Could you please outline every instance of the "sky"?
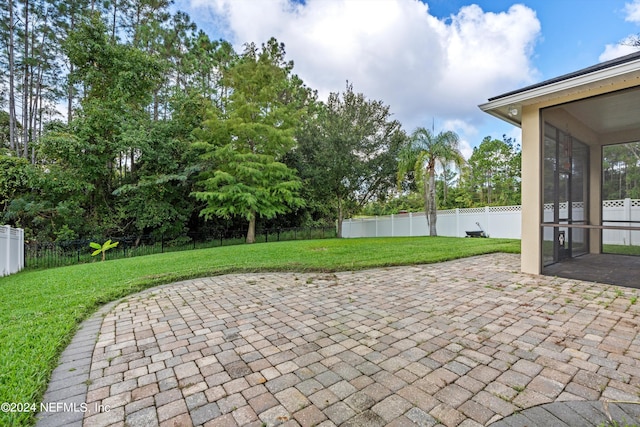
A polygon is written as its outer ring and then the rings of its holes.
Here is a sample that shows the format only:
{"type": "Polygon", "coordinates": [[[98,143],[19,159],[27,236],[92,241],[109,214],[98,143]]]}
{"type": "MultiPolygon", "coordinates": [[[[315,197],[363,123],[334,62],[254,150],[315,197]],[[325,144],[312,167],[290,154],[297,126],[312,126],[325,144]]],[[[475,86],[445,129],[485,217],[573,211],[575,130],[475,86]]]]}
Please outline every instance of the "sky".
{"type": "Polygon", "coordinates": [[[593,65],[632,52],[632,48],[621,44],[628,37],[640,34],[640,0],[524,0],[519,2],[506,0],[402,0],[177,0],[176,8],[185,11],[212,38],[229,40],[239,52],[246,42],[264,43],[273,36],[286,45],[287,58],[294,61],[294,70],[310,88],[317,90],[321,100],[326,100],[330,92],[343,92],[348,81],[369,99],[383,101],[409,134],[419,126],[431,128],[436,132],[452,130],[460,135],[462,152],[467,158],[486,135],[500,140],[504,134],[520,143],[520,130],[480,111],[478,106],[491,97],[593,65]]]}

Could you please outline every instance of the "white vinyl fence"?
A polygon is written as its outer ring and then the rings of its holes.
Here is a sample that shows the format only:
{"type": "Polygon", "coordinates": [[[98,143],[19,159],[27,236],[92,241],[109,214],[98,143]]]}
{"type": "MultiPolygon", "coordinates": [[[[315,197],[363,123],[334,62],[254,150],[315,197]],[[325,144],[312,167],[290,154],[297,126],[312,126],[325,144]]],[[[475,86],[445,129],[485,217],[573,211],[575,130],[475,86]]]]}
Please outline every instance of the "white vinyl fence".
{"type": "Polygon", "coordinates": [[[23,269],[24,265],[24,231],[21,229],[16,229],[6,225],[4,226],[0,226],[0,277],[15,273],[23,269]]]}
{"type": "MultiPolygon", "coordinates": [[[[521,206],[502,206],[463,209],[439,210],[437,216],[437,234],[441,236],[464,237],[467,231],[479,231],[481,227],[489,237],[521,239],[521,206]]],[[[424,211],[386,216],[370,217],[344,220],[342,230],[343,236],[348,238],[363,237],[428,236],[429,231],[424,211]]],[[[636,226],[639,224],[620,222],[621,221],[640,221],[640,200],[636,199],[603,200],[602,215],[604,225],[619,226],[636,226]]],[[[640,245],[640,231],[604,230],[603,237],[603,244],[630,245],[640,245]]],[[[572,214],[574,219],[582,218],[583,207],[582,203],[574,203],[572,214]]],[[[553,218],[552,206],[545,205],[544,220],[550,222],[553,218]]],[[[566,203],[560,205],[560,216],[566,216],[566,203]]]]}
{"type": "MultiPolygon", "coordinates": [[[[618,221],[640,221],[640,199],[626,199],[620,200],[609,200],[603,202],[603,225],[622,226],[639,226],[640,224],[631,222],[627,223],[618,221]]],[[[640,245],[640,231],[622,230],[603,230],[603,244],[628,245],[640,245]]]]}
{"type": "MultiPolygon", "coordinates": [[[[521,206],[503,206],[501,207],[491,207],[444,210],[439,210],[437,214],[437,235],[442,236],[465,237],[467,231],[478,231],[482,230],[491,237],[521,239],[521,206]]],[[[429,229],[424,212],[409,213],[386,216],[351,219],[343,221],[342,236],[347,238],[364,237],[429,236],[429,229]]]]}

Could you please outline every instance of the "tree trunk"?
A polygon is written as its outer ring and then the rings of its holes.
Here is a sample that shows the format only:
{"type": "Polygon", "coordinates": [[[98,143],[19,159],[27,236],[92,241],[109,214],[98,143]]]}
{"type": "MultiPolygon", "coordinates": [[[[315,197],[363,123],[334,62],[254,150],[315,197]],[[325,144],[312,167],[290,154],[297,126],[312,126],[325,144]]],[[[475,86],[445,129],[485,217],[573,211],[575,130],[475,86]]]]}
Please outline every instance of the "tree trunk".
{"type": "MultiPolygon", "coordinates": [[[[70,80],[68,84],[67,105],[67,124],[70,125],[72,121],[73,116],[72,118],[73,113],[72,111],[73,97],[74,89],[73,85],[70,80]]],[[[72,75],[74,71],[74,67],[72,63],[70,66],[70,70],[69,75],[72,75]]]]}
{"type": "Polygon", "coordinates": [[[130,150],[130,165],[131,179],[132,181],[135,180],[136,165],[135,162],[135,150],[136,149],[132,148],[130,150]]]}
{"type": "MultiPolygon", "coordinates": [[[[45,35],[45,31],[43,31],[42,38],[40,44],[40,50],[38,54],[40,58],[38,63],[37,74],[31,69],[31,83],[30,92],[32,99],[31,98],[30,117],[30,136],[31,142],[33,142],[40,138],[39,126],[42,120],[42,116],[43,102],[42,95],[44,68],[44,61],[45,35]],[[33,75],[38,75],[34,82],[33,75]],[[35,85],[35,96],[33,96],[34,90],[33,85],[35,85]]],[[[31,146],[31,163],[35,165],[35,147],[31,146]]],[[[32,31],[32,52],[35,53],[36,40],[35,39],[35,33],[32,31]]],[[[48,12],[43,19],[45,27],[48,19],[48,12]]]]}
{"type": "Polygon", "coordinates": [[[113,14],[112,31],[112,35],[111,40],[112,38],[112,43],[115,43],[116,29],[117,9],[117,0],[113,0],[113,14]]]}
{"type": "MultiPolygon", "coordinates": [[[[75,90],[75,88],[71,81],[71,77],[74,73],[75,69],[73,63],[70,62],[69,67],[69,73],[67,77],[68,82],[67,105],[67,124],[70,125],[73,119],[73,101],[75,90]]],[[[70,26],[67,33],[67,38],[69,33],[75,31],[75,12],[71,11],[69,18],[70,22],[70,26]]],[[[91,2],[91,11],[93,11],[93,0],[91,2]]]]}
{"type": "Polygon", "coordinates": [[[343,208],[342,204],[342,200],[339,196],[338,201],[338,213],[337,234],[337,238],[342,238],[342,227],[344,216],[343,208]]]}
{"type": "Polygon", "coordinates": [[[159,110],[158,89],[155,89],[153,93],[153,121],[158,121],[159,115],[159,110]]]}
{"type": "Polygon", "coordinates": [[[9,128],[10,150],[17,150],[16,137],[16,124],[15,101],[14,74],[14,31],[13,4],[13,0],[9,0],[9,128]]]}
{"type": "Polygon", "coordinates": [[[23,128],[23,157],[28,159],[28,149],[29,119],[28,114],[29,98],[28,94],[29,82],[29,63],[28,59],[29,47],[29,30],[28,26],[29,20],[29,1],[25,0],[25,28],[24,39],[23,78],[23,102],[22,106],[23,128]]]}
{"type": "Polygon", "coordinates": [[[446,167],[443,167],[443,206],[447,206],[448,186],[448,179],[449,179],[446,167]]]}
{"type": "Polygon", "coordinates": [[[425,218],[427,222],[428,228],[430,224],[430,219],[429,215],[430,211],[429,186],[429,181],[428,176],[427,174],[423,174],[423,194],[424,206],[425,218]]]}
{"type": "Polygon", "coordinates": [[[429,189],[428,193],[429,205],[428,213],[429,229],[430,236],[437,236],[437,231],[436,227],[437,215],[436,196],[435,187],[435,172],[432,168],[429,172],[429,189]]]}
{"type": "Polygon", "coordinates": [[[255,243],[255,234],[256,216],[255,212],[252,212],[251,215],[249,222],[249,225],[246,238],[246,243],[251,244],[255,243]]]}

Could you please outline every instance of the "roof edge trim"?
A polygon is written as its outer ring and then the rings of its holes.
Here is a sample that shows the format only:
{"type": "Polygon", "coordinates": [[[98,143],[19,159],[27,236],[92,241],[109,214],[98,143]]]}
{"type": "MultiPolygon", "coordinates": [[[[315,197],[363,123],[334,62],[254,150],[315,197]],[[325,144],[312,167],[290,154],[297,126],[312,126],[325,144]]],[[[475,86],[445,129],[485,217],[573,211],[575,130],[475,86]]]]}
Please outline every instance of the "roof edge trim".
{"type": "Polygon", "coordinates": [[[557,94],[568,91],[572,89],[621,76],[633,72],[638,72],[640,69],[640,56],[637,60],[622,63],[616,66],[612,66],[592,72],[587,74],[583,74],[565,79],[548,83],[542,86],[534,86],[489,99],[489,102],[480,105],[479,107],[484,111],[513,104],[521,104],[534,99],[553,94],[557,94]]]}

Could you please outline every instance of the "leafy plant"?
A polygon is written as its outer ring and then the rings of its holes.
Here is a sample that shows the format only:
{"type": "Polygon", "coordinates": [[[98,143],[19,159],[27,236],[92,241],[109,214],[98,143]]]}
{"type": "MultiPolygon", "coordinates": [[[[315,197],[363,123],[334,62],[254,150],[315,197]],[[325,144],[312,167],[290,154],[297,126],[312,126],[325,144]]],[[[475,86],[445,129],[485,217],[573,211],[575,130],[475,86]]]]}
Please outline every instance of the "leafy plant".
{"type": "Polygon", "coordinates": [[[105,255],[106,251],[113,248],[118,246],[119,242],[113,242],[109,239],[102,245],[98,244],[100,243],[91,242],[90,245],[91,248],[95,249],[92,254],[92,256],[95,256],[101,253],[102,253],[102,261],[106,260],[105,259],[105,255]]]}

